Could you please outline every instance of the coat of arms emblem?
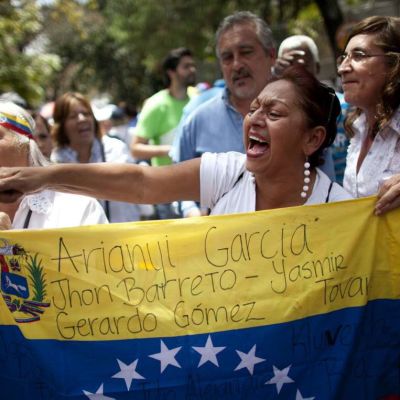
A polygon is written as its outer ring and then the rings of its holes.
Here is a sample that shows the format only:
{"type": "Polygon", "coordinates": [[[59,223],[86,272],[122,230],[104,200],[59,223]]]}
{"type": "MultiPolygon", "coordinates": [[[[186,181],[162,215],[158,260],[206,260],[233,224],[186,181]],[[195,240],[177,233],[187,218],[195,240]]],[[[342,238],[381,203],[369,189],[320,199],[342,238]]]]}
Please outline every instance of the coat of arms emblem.
{"type": "Polygon", "coordinates": [[[37,254],[33,256],[26,252],[23,247],[16,244],[10,244],[5,238],[0,238],[0,257],[1,279],[0,290],[4,300],[9,309],[13,314],[15,321],[20,323],[34,322],[40,320],[40,315],[44,312],[43,308],[49,307],[50,303],[46,301],[46,281],[42,263],[37,254]]]}

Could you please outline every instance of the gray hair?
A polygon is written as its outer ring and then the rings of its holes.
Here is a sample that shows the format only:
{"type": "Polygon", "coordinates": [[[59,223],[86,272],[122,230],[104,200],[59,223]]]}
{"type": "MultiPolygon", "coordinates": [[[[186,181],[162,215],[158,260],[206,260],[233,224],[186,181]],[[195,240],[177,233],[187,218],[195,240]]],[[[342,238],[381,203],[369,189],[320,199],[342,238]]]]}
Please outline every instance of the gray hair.
{"type": "Polygon", "coordinates": [[[34,140],[30,139],[29,142],[29,165],[32,166],[40,166],[44,167],[50,165],[51,163],[43,154],[40,150],[37,144],[34,140]]]}
{"type": "Polygon", "coordinates": [[[216,46],[216,54],[218,58],[220,57],[218,45],[220,39],[223,34],[227,31],[238,25],[252,24],[255,28],[256,33],[261,44],[267,54],[269,54],[271,50],[275,48],[275,45],[273,37],[272,32],[267,23],[262,19],[253,13],[248,11],[239,11],[224,18],[220,24],[217,30],[215,38],[216,46]]]}
{"type": "Polygon", "coordinates": [[[315,42],[311,37],[304,35],[293,35],[283,40],[279,47],[278,53],[278,57],[281,57],[284,51],[285,50],[289,50],[300,47],[303,44],[307,46],[311,53],[315,62],[319,64],[319,53],[318,48],[315,42]]]}

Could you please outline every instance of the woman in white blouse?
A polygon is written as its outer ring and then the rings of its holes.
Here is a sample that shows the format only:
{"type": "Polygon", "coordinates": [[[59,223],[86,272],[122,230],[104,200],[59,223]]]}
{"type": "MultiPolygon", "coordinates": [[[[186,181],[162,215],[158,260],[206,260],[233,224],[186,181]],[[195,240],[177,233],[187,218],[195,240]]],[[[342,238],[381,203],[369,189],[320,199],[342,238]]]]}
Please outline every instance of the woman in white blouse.
{"type": "MultiPolygon", "coordinates": [[[[67,92],[62,95],[56,100],[53,114],[54,122],[52,133],[55,144],[51,154],[51,160],[56,163],[96,163],[100,162],[115,163],[134,163],[129,150],[123,141],[102,134],[99,124],[95,117],[88,99],[80,93],[76,92],[67,92]]],[[[128,204],[124,202],[104,201],[102,204],[110,222],[126,222],[139,220],[141,217],[141,206],[133,204],[128,204]]]]}
{"type": "Polygon", "coordinates": [[[396,205],[396,193],[400,195],[400,186],[396,189],[400,182],[400,162],[400,18],[375,16],[364,19],[354,26],[349,35],[344,53],[337,60],[338,72],[341,77],[345,100],[356,108],[346,121],[346,129],[351,137],[344,179],[344,188],[355,197],[363,197],[379,193],[380,199],[377,204],[377,214],[392,208],[396,205]]]}
{"type": "MultiPolygon", "coordinates": [[[[0,229],[26,229],[53,228],[100,224],[108,222],[103,210],[97,201],[88,197],[44,190],[23,197],[17,201],[10,203],[0,203],[0,229]]],[[[0,101],[0,166],[46,166],[50,164],[40,151],[33,137],[35,124],[33,119],[27,111],[9,101],[0,101]]]]}
{"type": "Polygon", "coordinates": [[[336,120],[340,110],[340,104],[333,90],[322,84],[303,67],[289,67],[280,77],[272,80],[252,103],[250,111],[244,122],[243,136],[246,154],[233,152],[217,154],[206,153],[200,158],[165,167],[144,167],[126,164],[63,164],[51,166],[42,170],[36,168],[0,169],[0,199],[12,199],[18,196],[18,192],[30,192],[52,186],[59,190],[90,195],[100,198],[139,203],[162,203],[177,200],[200,200],[203,207],[211,208],[211,214],[224,214],[240,212],[247,212],[308,204],[316,204],[352,198],[343,188],[333,182],[317,167],[321,160],[322,151],[332,143],[336,134],[336,120]]]}

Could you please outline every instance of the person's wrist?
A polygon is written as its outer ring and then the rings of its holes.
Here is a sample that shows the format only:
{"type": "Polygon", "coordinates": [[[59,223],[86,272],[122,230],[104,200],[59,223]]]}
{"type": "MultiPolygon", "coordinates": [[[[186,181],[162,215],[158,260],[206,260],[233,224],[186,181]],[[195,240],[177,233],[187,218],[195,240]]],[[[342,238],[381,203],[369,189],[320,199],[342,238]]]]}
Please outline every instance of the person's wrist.
{"type": "Polygon", "coordinates": [[[39,179],[37,186],[37,190],[42,190],[49,189],[56,190],[59,185],[60,180],[63,169],[63,165],[52,165],[47,167],[42,168],[38,171],[39,179]]]}

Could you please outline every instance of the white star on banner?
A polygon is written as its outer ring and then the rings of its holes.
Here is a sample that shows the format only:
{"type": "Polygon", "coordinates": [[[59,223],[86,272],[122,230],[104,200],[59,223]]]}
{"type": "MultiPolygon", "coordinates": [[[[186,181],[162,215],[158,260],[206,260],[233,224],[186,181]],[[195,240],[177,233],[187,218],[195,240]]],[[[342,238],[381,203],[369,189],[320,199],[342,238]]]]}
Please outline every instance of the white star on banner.
{"type": "Polygon", "coordinates": [[[96,400],[114,400],[116,399],[106,396],[103,395],[103,385],[102,383],[98,389],[97,389],[96,393],[93,393],[83,390],[83,392],[89,399],[96,400]]]}
{"type": "Polygon", "coordinates": [[[275,376],[265,383],[266,384],[276,384],[277,392],[279,394],[282,387],[285,383],[292,383],[294,382],[288,375],[291,365],[290,365],[282,370],[279,370],[277,367],[273,366],[274,375],[275,376]]]}
{"type": "Polygon", "coordinates": [[[303,398],[299,390],[297,390],[296,396],[296,400],[314,400],[315,398],[316,397],[304,398],[303,398]]]}
{"type": "Polygon", "coordinates": [[[156,353],[148,356],[155,359],[156,359],[160,361],[161,373],[164,373],[163,372],[168,365],[172,365],[181,368],[180,364],[176,361],[175,356],[180,350],[182,348],[181,346],[173,349],[168,349],[167,347],[161,339],[161,348],[160,353],[156,353]]]}
{"type": "Polygon", "coordinates": [[[206,343],[204,347],[198,347],[192,346],[193,349],[200,354],[201,354],[201,358],[199,363],[198,366],[199,367],[209,361],[218,367],[219,367],[218,361],[216,355],[220,352],[226,348],[224,347],[214,347],[211,338],[210,334],[207,339],[206,343]]]}
{"type": "Polygon", "coordinates": [[[255,356],[256,349],[256,345],[254,345],[250,351],[248,352],[250,353],[244,353],[238,350],[236,350],[237,353],[241,359],[241,361],[237,367],[236,366],[235,371],[239,370],[243,368],[247,368],[250,374],[253,375],[254,367],[255,365],[264,361],[266,360],[255,356]]]}
{"type": "Polygon", "coordinates": [[[135,361],[128,365],[117,359],[120,368],[120,372],[119,372],[111,377],[115,378],[119,378],[124,379],[127,387],[128,392],[129,391],[133,379],[146,379],[138,373],[136,371],[138,360],[137,358],[135,361]]]}

